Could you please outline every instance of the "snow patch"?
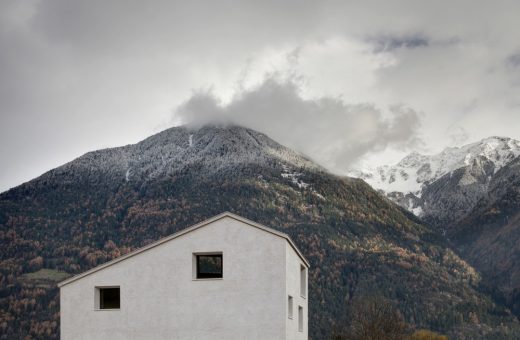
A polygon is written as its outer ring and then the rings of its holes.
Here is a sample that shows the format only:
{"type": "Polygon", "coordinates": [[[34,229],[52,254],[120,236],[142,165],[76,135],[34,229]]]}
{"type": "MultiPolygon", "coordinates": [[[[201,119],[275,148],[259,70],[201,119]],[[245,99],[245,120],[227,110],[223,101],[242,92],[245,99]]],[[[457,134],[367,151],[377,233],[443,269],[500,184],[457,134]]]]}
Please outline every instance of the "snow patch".
{"type": "Polygon", "coordinates": [[[423,209],[419,206],[419,207],[414,208],[410,210],[415,216],[420,217],[421,217],[423,213],[423,209]]]}
{"type": "Polygon", "coordinates": [[[407,209],[410,211],[412,211],[414,206],[414,204],[413,199],[409,198],[411,199],[408,199],[408,205],[407,209]]]}
{"type": "Polygon", "coordinates": [[[304,182],[298,177],[302,175],[302,173],[296,172],[290,172],[290,170],[286,165],[282,165],[283,171],[281,175],[283,178],[288,179],[294,184],[298,186],[298,188],[302,189],[309,187],[309,184],[304,182]]]}
{"type": "Polygon", "coordinates": [[[464,165],[469,165],[472,157],[473,156],[469,153],[468,153],[465,158],[464,161],[464,165]]]}

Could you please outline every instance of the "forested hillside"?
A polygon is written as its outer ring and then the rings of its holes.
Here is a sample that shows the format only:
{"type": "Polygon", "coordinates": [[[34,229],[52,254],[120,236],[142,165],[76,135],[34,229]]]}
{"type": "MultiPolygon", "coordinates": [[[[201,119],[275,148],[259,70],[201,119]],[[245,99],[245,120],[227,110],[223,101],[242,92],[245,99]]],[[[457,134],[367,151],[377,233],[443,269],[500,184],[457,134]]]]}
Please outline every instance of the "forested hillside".
{"type": "Polygon", "coordinates": [[[422,224],[415,217],[380,195],[361,180],[332,175],[299,154],[278,144],[262,134],[244,128],[211,126],[192,131],[183,127],[169,129],[138,144],[90,153],[0,195],[0,339],[59,338],[59,303],[56,282],[70,275],[81,272],[223,211],[233,212],[289,234],[311,263],[309,280],[310,336],[314,339],[327,339],[340,315],[344,315],[355,297],[378,294],[396,303],[409,324],[456,336],[499,338],[520,336],[518,322],[511,312],[480,292],[480,275],[447,247],[441,237],[422,224]]]}

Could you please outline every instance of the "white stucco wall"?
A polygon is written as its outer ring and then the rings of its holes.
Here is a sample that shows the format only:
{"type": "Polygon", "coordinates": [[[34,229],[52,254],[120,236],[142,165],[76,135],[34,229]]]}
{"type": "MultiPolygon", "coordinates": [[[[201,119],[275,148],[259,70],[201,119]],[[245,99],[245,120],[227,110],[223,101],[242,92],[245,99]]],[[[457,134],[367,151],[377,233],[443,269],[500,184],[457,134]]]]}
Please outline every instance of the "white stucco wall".
{"type": "Polygon", "coordinates": [[[300,258],[293,249],[290,244],[286,243],[286,294],[286,340],[299,340],[308,339],[308,269],[300,258]],[[306,279],[304,283],[306,293],[304,297],[300,293],[300,266],[304,265],[306,268],[306,279]],[[298,308],[299,306],[303,307],[303,331],[300,333],[298,326],[298,308]],[[293,297],[293,317],[291,320],[288,316],[288,297],[289,295],[293,297]]]}
{"type": "MultiPolygon", "coordinates": [[[[286,268],[299,267],[294,257],[298,257],[285,239],[248,225],[233,218],[225,217],[207,225],[60,287],[61,319],[61,339],[229,339],[284,339],[289,332],[287,328],[287,297],[286,268]],[[223,279],[193,280],[193,252],[223,252],[223,279]],[[95,286],[120,286],[121,300],[121,310],[95,310],[95,286]],[[285,263],[286,257],[290,259],[290,266],[285,263]]],[[[287,339],[307,339],[307,306],[306,301],[302,301],[305,307],[305,331],[287,339]]],[[[288,280],[296,281],[295,287],[299,287],[299,277],[292,278],[288,280]]],[[[295,320],[297,325],[297,304],[295,304],[295,320]]],[[[297,295],[294,301],[301,301],[297,295]]]]}

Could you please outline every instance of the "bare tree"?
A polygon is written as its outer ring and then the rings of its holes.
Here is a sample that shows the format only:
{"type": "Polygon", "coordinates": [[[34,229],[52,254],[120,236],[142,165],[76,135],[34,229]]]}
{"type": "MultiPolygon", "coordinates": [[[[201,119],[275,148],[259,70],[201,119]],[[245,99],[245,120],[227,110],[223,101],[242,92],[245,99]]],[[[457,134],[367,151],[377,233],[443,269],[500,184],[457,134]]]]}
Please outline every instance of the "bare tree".
{"type": "Polygon", "coordinates": [[[342,326],[337,327],[332,338],[334,340],[399,340],[406,339],[407,335],[407,327],[400,312],[386,299],[379,297],[367,297],[356,299],[351,305],[347,314],[347,319],[342,326]]]}

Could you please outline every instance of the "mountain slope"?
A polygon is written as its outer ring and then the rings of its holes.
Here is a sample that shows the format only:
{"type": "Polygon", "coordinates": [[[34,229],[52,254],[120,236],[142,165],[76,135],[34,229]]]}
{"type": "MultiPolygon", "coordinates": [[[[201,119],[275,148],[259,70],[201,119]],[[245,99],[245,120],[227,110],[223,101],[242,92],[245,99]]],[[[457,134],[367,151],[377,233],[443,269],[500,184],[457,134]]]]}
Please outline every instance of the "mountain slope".
{"type": "Polygon", "coordinates": [[[520,313],[520,142],[509,138],[492,137],[458,148],[449,148],[436,155],[425,156],[415,153],[408,156],[395,166],[378,168],[379,170],[365,173],[364,177],[394,201],[417,214],[422,220],[440,230],[464,258],[483,274],[484,284],[495,298],[506,303],[518,316],[520,313]]]}
{"type": "Polygon", "coordinates": [[[364,179],[375,188],[383,191],[391,199],[429,223],[445,230],[464,218],[487,193],[490,182],[497,172],[520,155],[520,142],[509,138],[497,137],[490,137],[475,143],[459,147],[447,148],[440,153],[430,156],[413,153],[406,157],[394,166],[383,166],[362,172],[359,176],[364,179]]]}
{"type": "Polygon", "coordinates": [[[346,312],[353,297],[379,293],[396,302],[410,324],[456,335],[465,334],[473,338],[482,336],[503,338],[518,331],[518,322],[506,309],[496,304],[478,290],[480,277],[472,268],[449,249],[438,236],[412,216],[381,196],[361,180],[333,176],[301,155],[276,143],[263,134],[245,128],[209,126],[195,131],[182,127],[169,129],[134,145],[92,152],[0,195],[0,242],[2,246],[0,269],[0,339],[31,337],[57,338],[58,323],[57,278],[83,271],[209,217],[228,210],[288,233],[312,264],[309,275],[310,313],[310,334],[313,339],[327,339],[338,317],[346,312]]]}
{"type": "Polygon", "coordinates": [[[490,286],[496,287],[517,315],[520,315],[520,157],[499,171],[490,182],[488,194],[482,199],[478,203],[465,219],[456,226],[456,232],[449,236],[458,247],[461,253],[483,273],[490,286]]]}

